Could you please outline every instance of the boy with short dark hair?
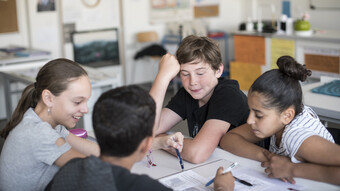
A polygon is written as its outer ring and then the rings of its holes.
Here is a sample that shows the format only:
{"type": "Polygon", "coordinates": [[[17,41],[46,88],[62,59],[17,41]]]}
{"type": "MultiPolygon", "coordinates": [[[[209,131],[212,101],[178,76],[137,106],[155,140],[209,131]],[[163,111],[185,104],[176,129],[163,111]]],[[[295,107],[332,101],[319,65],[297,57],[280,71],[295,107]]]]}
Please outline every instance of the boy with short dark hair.
{"type": "Polygon", "coordinates": [[[133,174],[129,171],[135,162],[142,160],[145,155],[151,146],[153,137],[153,128],[155,116],[155,103],[151,96],[144,90],[136,86],[127,86],[110,90],[101,95],[94,106],[93,115],[93,127],[101,153],[99,158],[92,156],[82,159],[73,159],[62,168],[59,171],[46,189],[49,190],[119,190],[123,191],[132,190],[171,190],[160,183],[145,175],[139,175],[133,174]]]}
{"type": "MultiPolygon", "coordinates": [[[[153,91],[158,90],[158,86],[152,90],[150,94],[137,86],[126,86],[107,91],[101,95],[94,106],[93,115],[93,124],[94,130],[101,153],[99,158],[92,156],[82,159],[74,159],[70,161],[63,167],[59,171],[48,185],[46,190],[112,190],[116,191],[143,190],[155,190],[159,191],[172,189],[166,187],[157,181],[152,179],[146,175],[131,174],[130,170],[135,162],[142,160],[151,147],[153,140],[153,129],[155,121],[156,111],[156,103],[150,95],[156,95],[153,91]]],[[[183,135],[178,133],[167,136],[156,138],[153,147],[154,149],[174,147],[177,148],[177,144],[181,145],[183,141],[183,135]]],[[[216,190],[233,190],[234,186],[234,179],[230,173],[223,175],[220,167],[216,174],[215,182],[214,186],[216,190]]],[[[156,102],[161,101],[157,98],[156,102]]]]}

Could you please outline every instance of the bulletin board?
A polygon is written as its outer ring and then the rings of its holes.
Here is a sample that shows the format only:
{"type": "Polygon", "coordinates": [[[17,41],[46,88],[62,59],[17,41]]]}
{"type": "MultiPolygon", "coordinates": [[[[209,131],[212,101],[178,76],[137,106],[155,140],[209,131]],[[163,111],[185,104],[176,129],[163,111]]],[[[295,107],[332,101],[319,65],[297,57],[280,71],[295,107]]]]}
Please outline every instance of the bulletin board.
{"type": "Polygon", "coordinates": [[[8,0],[6,1],[0,1],[0,33],[18,32],[17,12],[16,7],[16,0],[8,0]]]}
{"type": "Polygon", "coordinates": [[[335,49],[331,48],[311,47],[304,47],[304,63],[308,69],[312,70],[312,76],[315,77],[320,77],[321,75],[326,76],[330,76],[339,77],[340,71],[340,50],[336,48],[335,49]]]}
{"type": "Polygon", "coordinates": [[[161,1],[157,0],[150,0],[150,23],[169,22],[184,21],[188,20],[192,20],[196,18],[211,17],[215,17],[219,15],[219,0],[165,0],[161,1]]]}

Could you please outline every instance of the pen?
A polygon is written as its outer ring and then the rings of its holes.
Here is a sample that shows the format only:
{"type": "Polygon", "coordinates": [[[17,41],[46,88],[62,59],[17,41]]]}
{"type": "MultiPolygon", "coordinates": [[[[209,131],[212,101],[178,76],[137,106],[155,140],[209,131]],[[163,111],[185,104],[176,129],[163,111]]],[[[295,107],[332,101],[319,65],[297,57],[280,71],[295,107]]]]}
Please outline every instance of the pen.
{"type": "Polygon", "coordinates": [[[178,149],[176,149],[177,156],[179,160],[180,166],[181,164],[181,169],[184,170],[184,167],[183,162],[178,149]]]}
{"type": "Polygon", "coordinates": [[[234,176],[232,176],[236,179],[235,180],[245,185],[250,186],[254,186],[252,184],[244,180],[238,178],[234,176]]]}
{"type": "MultiPolygon", "coordinates": [[[[238,164],[239,163],[235,162],[233,163],[225,170],[224,170],[222,174],[225,174],[232,170],[232,169],[238,165],[238,164]]],[[[215,178],[212,179],[208,182],[207,182],[205,186],[207,187],[208,186],[213,183],[215,178]]]]}

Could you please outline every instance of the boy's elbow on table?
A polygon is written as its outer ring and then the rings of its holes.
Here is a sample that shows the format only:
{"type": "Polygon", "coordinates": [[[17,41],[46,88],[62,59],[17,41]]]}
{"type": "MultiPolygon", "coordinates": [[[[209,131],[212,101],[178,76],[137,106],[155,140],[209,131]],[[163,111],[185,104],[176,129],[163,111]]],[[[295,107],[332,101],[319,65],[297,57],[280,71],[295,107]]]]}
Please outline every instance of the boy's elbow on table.
{"type": "Polygon", "coordinates": [[[185,160],[189,162],[194,164],[198,164],[204,162],[209,158],[212,153],[205,152],[203,151],[199,151],[191,149],[190,152],[188,152],[183,155],[184,159],[185,160]]]}

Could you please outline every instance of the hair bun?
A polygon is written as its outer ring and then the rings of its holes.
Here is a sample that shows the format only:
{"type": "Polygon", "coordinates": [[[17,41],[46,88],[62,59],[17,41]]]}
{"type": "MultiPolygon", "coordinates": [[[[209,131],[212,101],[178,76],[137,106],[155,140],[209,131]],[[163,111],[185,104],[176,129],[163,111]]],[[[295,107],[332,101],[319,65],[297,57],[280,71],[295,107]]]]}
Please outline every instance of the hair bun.
{"type": "Polygon", "coordinates": [[[306,80],[308,76],[311,76],[312,72],[305,67],[305,65],[302,65],[298,63],[295,59],[290,56],[282,56],[277,60],[277,64],[280,72],[284,73],[284,74],[293,79],[302,81],[302,82],[306,80]]]}

